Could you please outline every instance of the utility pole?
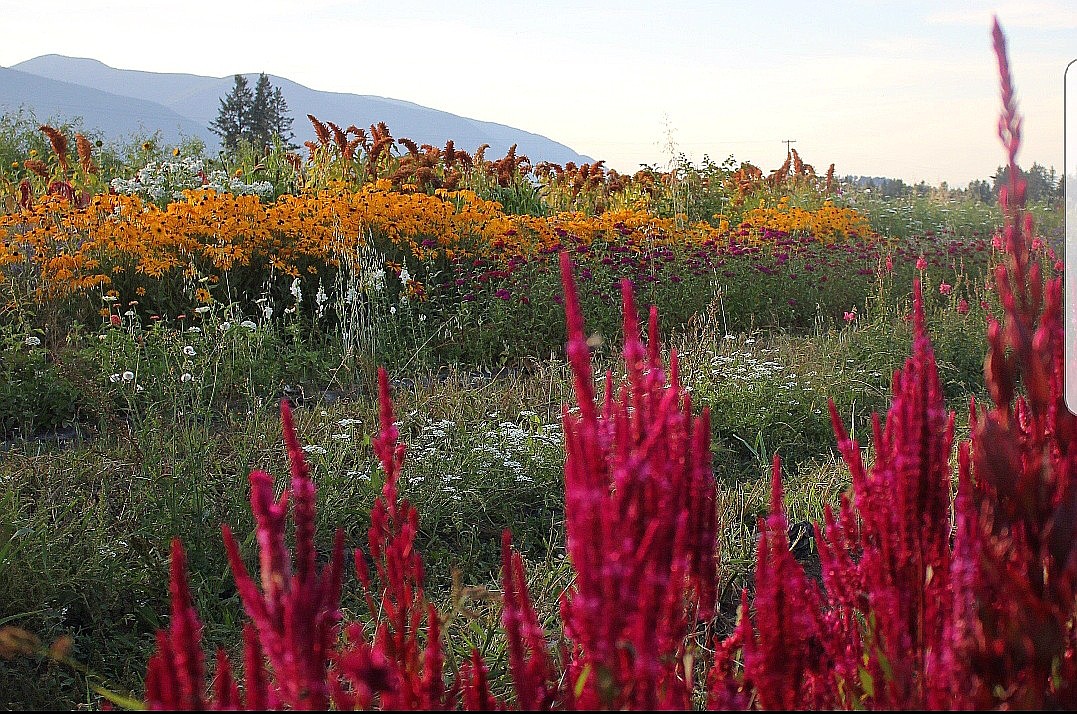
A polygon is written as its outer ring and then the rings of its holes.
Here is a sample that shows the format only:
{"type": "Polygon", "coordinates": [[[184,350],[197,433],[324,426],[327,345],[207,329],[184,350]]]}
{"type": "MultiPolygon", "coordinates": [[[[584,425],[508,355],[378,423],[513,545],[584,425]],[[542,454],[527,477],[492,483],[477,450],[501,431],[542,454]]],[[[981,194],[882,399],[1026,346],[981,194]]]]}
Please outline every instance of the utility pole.
{"type": "Polygon", "coordinates": [[[791,153],[791,145],[792,143],[796,143],[796,140],[783,140],[782,143],[785,143],[787,147],[787,155],[788,157],[791,153]]]}

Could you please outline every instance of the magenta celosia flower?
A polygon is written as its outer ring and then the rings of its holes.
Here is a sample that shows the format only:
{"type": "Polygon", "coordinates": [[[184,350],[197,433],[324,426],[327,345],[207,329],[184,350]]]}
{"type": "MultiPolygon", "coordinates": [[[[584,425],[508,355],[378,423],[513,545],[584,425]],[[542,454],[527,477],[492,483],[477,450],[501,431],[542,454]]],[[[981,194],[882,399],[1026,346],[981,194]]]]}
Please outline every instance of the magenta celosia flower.
{"type": "Polygon", "coordinates": [[[921,255],[917,260],[915,266],[918,271],[922,271],[926,269],[927,265],[926,259],[921,255]]]}
{"type": "Polygon", "coordinates": [[[680,389],[675,352],[667,376],[659,356],[656,309],[650,311],[647,347],[642,343],[629,281],[622,282],[627,383],[615,391],[611,374],[607,374],[601,410],[596,403],[588,349],[569,256],[562,253],[561,264],[568,328],[568,357],[572,367],[578,410],[564,409],[567,549],[577,576],[561,600],[561,611],[567,643],[560,674],[554,669],[528,597],[518,556],[509,552],[507,533],[504,542],[505,627],[509,638],[510,666],[521,708],[545,708],[553,703],[570,708],[685,708],[691,703],[690,676],[685,670],[686,639],[698,619],[710,618],[716,603],[716,490],[710,463],[709,415],[692,418],[690,397],[680,389]]]}
{"type": "Polygon", "coordinates": [[[866,469],[858,445],[848,437],[832,403],[831,412],[840,450],[853,475],[852,497],[843,497],[838,513],[827,507],[824,528],[816,528],[826,599],[822,601],[791,564],[778,497],[762,529],[756,575],[756,624],[748,628],[746,612],[735,634],[719,647],[712,678],[712,702],[743,705],[746,690],[762,708],[866,707],[871,708],[1074,708],[1077,696],[1077,419],[1065,409],[1062,393],[1061,283],[1056,278],[1044,284],[1038,263],[1031,259],[1031,221],[1023,210],[1025,184],[1014,162],[1019,131],[1001,33],[995,24],[995,40],[1002,77],[1004,111],[999,130],[1009,152],[1011,183],[1003,189],[1006,263],[995,272],[1005,321],[989,323],[986,376],[994,407],[986,411],[970,409],[972,440],[958,447],[959,495],[951,502],[952,474],[950,464],[954,417],[946,412],[930,343],[926,335],[919,284],[914,286],[914,352],[893,381],[894,398],[885,422],[874,417],[875,461],[866,469]],[[742,647],[745,666],[734,687],[719,675],[730,672],[728,649],[742,647]],[[1018,377],[1026,393],[1018,394],[1018,377]]]}
{"type": "MultiPolygon", "coordinates": [[[[314,489],[294,428],[286,400],[281,407],[285,438],[292,471],[291,488],[275,501],[272,477],[258,470],[251,474],[251,504],[256,524],[256,538],[259,545],[261,589],[250,577],[228,525],[222,527],[227,555],[244,608],[253,623],[244,632],[246,684],[241,707],[228,660],[220,653],[214,685],[214,706],[222,708],[327,708],[330,702],[327,667],[336,642],[343,555],[343,532],[338,529],[330,561],[318,572],[314,544],[314,489]],[[295,564],[285,541],[285,526],[290,498],[295,526],[295,564]],[[264,667],[268,659],[270,674],[264,667]]],[[[158,649],[150,663],[147,678],[147,705],[157,709],[181,709],[204,708],[202,657],[198,639],[201,628],[187,589],[183,549],[177,540],[173,542],[171,584],[173,615],[168,632],[158,634],[158,649]]]]}
{"type": "Polygon", "coordinates": [[[963,315],[968,313],[970,310],[970,306],[966,298],[961,298],[958,302],[956,309],[958,313],[963,315]]]}
{"type": "Polygon", "coordinates": [[[368,537],[369,551],[380,584],[381,598],[376,600],[376,588],[362,553],[356,550],[355,569],[376,628],[372,644],[368,644],[357,629],[349,638],[356,647],[358,668],[349,670],[347,661],[341,659],[342,690],[363,691],[370,671],[368,661],[380,663],[383,687],[377,700],[385,709],[440,709],[452,706],[453,696],[443,679],[444,656],[437,611],[426,601],[423,589],[424,566],[415,544],[419,529],[418,512],[409,502],[398,498],[397,486],[407,450],[399,440],[399,431],[395,424],[387,377],[384,369],[379,369],[380,432],[373,440],[374,451],[386,476],[381,495],[374,504],[368,537]]]}
{"type": "Polygon", "coordinates": [[[668,377],[660,362],[655,308],[651,308],[647,348],[642,343],[629,281],[622,282],[624,350],[629,382],[615,392],[609,373],[601,412],[596,408],[589,356],[568,255],[561,256],[569,339],[568,354],[573,370],[579,414],[564,410],[567,548],[578,578],[561,603],[565,631],[575,648],[567,670],[571,682],[581,682],[575,705],[625,707],[686,706],[689,700],[683,661],[685,638],[696,617],[709,617],[715,605],[716,492],[710,461],[708,413],[692,418],[690,397],[680,388],[676,352],[671,358],[668,377]],[[595,674],[581,679],[587,670],[595,674]]]}
{"type": "Polygon", "coordinates": [[[941,295],[947,296],[951,294],[953,286],[945,282],[941,282],[939,286],[939,291],[941,295]]]}

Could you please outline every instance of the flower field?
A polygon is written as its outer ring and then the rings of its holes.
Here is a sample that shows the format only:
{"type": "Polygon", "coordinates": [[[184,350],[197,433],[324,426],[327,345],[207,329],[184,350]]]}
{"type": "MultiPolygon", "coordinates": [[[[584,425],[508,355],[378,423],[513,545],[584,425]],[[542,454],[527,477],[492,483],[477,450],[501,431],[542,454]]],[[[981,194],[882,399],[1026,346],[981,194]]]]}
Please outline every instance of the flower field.
{"type": "Polygon", "coordinates": [[[1059,207],[1027,204],[1015,157],[1021,138],[1003,36],[995,26],[1004,107],[999,130],[1011,169],[997,206],[952,190],[882,200],[808,164],[794,151],[770,174],[749,163],[692,164],[682,157],[630,176],[596,165],[535,164],[511,150],[501,159],[394,137],[383,123],[362,129],[308,116],[319,138],[297,153],[280,146],[207,158],[199,145],[162,146],[152,137],[108,147],[77,130],[8,116],[0,124],[0,707],[36,707],[498,709],[1073,708],[1077,703],[1076,423],[1063,405],[1059,207]]]}

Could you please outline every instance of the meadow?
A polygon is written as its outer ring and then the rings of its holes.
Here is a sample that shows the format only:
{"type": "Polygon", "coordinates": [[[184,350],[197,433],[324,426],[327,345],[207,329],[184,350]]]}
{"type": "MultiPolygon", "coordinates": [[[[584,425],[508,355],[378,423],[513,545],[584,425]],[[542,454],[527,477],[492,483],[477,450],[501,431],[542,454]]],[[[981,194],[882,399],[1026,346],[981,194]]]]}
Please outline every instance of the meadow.
{"type": "MultiPolygon", "coordinates": [[[[1017,309],[995,273],[1018,253],[1014,209],[949,189],[883,199],[804,163],[796,151],[773,173],[735,162],[693,164],[682,156],[627,177],[603,166],[535,164],[512,151],[500,158],[395,139],[385,125],[345,128],[310,116],[320,137],[298,153],[279,145],[209,158],[200,145],[164,146],[152,136],[109,147],[69,126],[46,126],[24,114],[0,119],[0,585],[0,698],[2,708],[97,708],[103,701],[177,704],[166,672],[183,647],[221,648],[237,664],[252,647],[240,630],[254,597],[218,527],[227,524],[243,554],[275,544],[256,569],[293,577],[280,552],[295,547],[300,591],[327,600],[340,553],[330,534],[339,527],[346,547],[369,547],[345,580],[339,608],[350,650],[335,663],[353,678],[325,695],[338,705],[445,706],[460,699],[467,708],[671,705],[873,707],[946,702],[899,688],[905,675],[886,655],[898,640],[864,650],[859,671],[834,658],[841,683],[777,700],[757,692],[780,667],[748,652],[748,607],[796,653],[803,623],[783,623],[776,582],[824,581],[824,569],[840,570],[828,508],[844,515],[854,493],[869,533],[868,506],[903,512],[884,495],[864,496],[852,476],[858,458],[878,472],[889,462],[871,415],[911,402],[894,372],[937,369],[938,384],[923,391],[955,414],[952,440],[983,439],[984,417],[970,418],[969,403],[999,404],[1008,368],[985,373],[985,359],[1004,339],[992,320],[1017,309]],[[713,537],[709,547],[672,542],[659,551],[682,554],[660,581],[695,607],[684,636],[660,635],[653,664],[689,682],[679,690],[659,676],[663,701],[645,699],[643,661],[601,668],[584,594],[602,567],[579,533],[588,408],[608,369],[613,384],[628,379],[622,419],[645,436],[657,423],[688,430],[684,447],[700,464],[691,477],[714,521],[691,530],[713,537]],[[623,315],[624,284],[641,310],[657,307],[644,361],[638,324],[623,315]],[[291,491],[297,534],[286,540],[268,502],[291,491]],[[669,389],[688,397],[683,424],[656,406],[669,389]],[[836,421],[863,447],[834,433],[836,421]],[[721,689],[723,671],[742,685],[721,689]],[[827,522],[827,540],[808,524],[827,522]]],[[[1036,232],[1023,247],[1048,279],[1060,274],[1061,201],[1029,206],[1036,232]]],[[[965,703],[1054,706],[1075,694],[1060,660],[1047,663],[1057,682],[1040,693],[985,687],[965,703]]],[[[962,459],[947,443],[930,452],[946,473],[940,528],[951,534],[949,507],[962,459]]],[[[649,511],[644,498],[624,518],[649,518],[681,536],[693,509],[649,511]]],[[[603,424],[616,444],[619,391],[610,390],[603,424]]],[[[241,702],[223,679],[218,658],[216,701],[241,702]]],[[[314,639],[331,649],[341,632],[322,622],[314,639]]],[[[277,678],[284,670],[271,638],[262,641],[277,678]]],[[[298,674],[272,691],[286,704],[298,674]]],[[[1068,621],[1063,649],[1073,655],[1073,611],[1068,621]]],[[[629,546],[657,538],[652,527],[629,546]]]]}

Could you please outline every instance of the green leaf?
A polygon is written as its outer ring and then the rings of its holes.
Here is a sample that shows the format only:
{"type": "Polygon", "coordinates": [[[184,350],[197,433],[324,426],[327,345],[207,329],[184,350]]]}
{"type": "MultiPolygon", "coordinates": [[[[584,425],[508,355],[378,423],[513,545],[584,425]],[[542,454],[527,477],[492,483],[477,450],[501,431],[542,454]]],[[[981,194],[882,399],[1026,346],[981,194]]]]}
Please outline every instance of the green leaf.
{"type": "Polygon", "coordinates": [[[582,695],[583,690],[590,675],[592,667],[591,663],[584,666],[584,667],[574,687],[574,695],[577,699],[582,695]]]}
{"type": "Polygon", "coordinates": [[[865,668],[859,668],[858,672],[861,680],[861,685],[866,697],[874,698],[874,682],[873,677],[865,668]]]}

